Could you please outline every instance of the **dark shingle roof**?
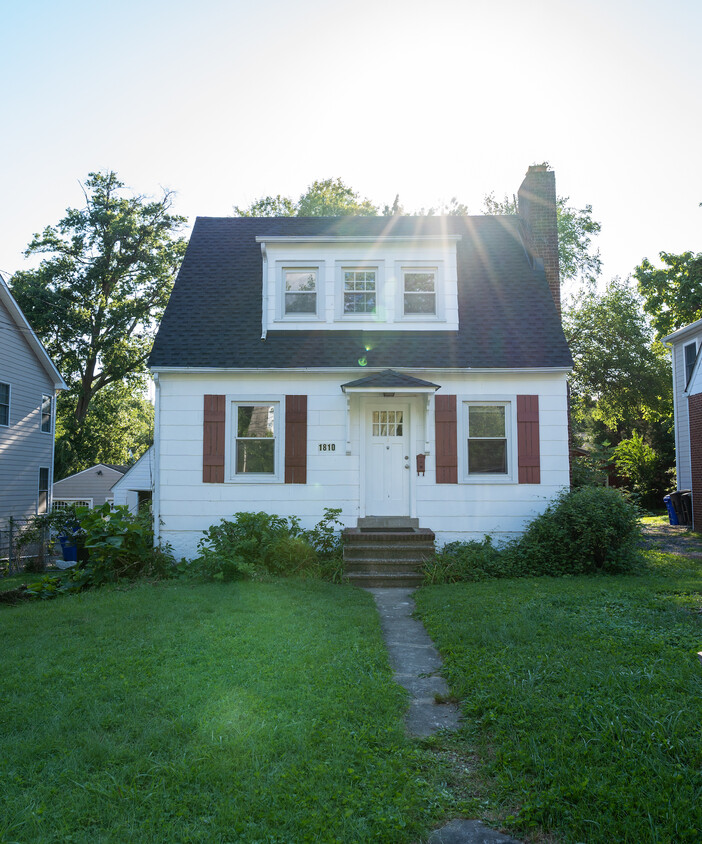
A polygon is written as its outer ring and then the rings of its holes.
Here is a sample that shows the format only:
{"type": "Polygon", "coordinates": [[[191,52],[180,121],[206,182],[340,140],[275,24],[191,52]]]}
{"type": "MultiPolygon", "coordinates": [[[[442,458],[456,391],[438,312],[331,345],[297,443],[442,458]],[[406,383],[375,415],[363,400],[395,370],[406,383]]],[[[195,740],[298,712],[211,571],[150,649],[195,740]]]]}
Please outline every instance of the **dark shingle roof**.
{"type": "Polygon", "coordinates": [[[571,366],[572,361],[543,270],[531,266],[518,234],[519,222],[517,217],[476,217],[198,218],[149,360],[151,367],[277,368],[358,366],[359,357],[365,357],[369,367],[431,367],[518,368],[571,366]],[[350,330],[269,331],[266,341],[261,340],[262,255],[255,236],[328,235],[383,236],[436,235],[457,233],[459,331],[374,331],[350,330]]]}
{"type": "Polygon", "coordinates": [[[377,388],[430,388],[439,389],[441,386],[406,374],[396,372],[390,369],[386,369],[378,373],[371,374],[367,376],[351,381],[341,385],[342,390],[346,388],[376,387],[377,388]]]}

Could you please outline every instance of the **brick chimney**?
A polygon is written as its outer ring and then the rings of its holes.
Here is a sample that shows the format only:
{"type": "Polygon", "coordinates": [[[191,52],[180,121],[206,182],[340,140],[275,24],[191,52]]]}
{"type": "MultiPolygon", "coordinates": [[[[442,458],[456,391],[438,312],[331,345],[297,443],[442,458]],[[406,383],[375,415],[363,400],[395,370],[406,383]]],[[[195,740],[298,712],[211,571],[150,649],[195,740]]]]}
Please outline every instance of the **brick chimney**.
{"type": "Polygon", "coordinates": [[[530,166],[518,192],[518,212],[524,223],[529,247],[533,254],[543,262],[546,277],[559,315],[561,311],[556,202],[555,173],[549,169],[547,164],[530,166]]]}

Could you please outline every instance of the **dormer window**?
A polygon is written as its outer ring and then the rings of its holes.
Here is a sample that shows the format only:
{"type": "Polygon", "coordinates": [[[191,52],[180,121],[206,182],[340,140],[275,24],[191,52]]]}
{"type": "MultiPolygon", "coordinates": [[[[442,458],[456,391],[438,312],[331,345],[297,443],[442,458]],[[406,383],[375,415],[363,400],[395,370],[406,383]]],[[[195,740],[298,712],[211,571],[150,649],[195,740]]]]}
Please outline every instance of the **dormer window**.
{"type": "Polygon", "coordinates": [[[285,299],[285,315],[301,314],[306,315],[317,315],[318,268],[296,268],[284,269],[285,299]]]}
{"type": "Polygon", "coordinates": [[[352,315],[359,314],[364,315],[375,314],[377,309],[377,295],[378,291],[377,280],[377,270],[368,268],[355,269],[349,268],[343,268],[343,315],[352,315]]]}
{"type": "Polygon", "coordinates": [[[409,267],[402,270],[403,287],[403,315],[408,316],[437,316],[436,302],[437,290],[437,273],[436,268],[418,267],[409,267]]]}

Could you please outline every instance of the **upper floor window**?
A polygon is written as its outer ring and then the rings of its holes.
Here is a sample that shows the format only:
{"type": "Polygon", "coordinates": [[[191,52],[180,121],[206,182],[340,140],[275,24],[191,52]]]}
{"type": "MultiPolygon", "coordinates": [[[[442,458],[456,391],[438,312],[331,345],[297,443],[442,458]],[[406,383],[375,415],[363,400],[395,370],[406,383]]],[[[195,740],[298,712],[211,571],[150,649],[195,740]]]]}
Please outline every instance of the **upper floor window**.
{"type": "Polygon", "coordinates": [[[697,354],[696,342],[693,342],[684,346],[685,379],[685,386],[689,384],[697,354]]]}
{"type": "Polygon", "coordinates": [[[0,383],[0,426],[9,426],[10,406],[10,385],[7,383],[0,383]]]}
{"type": "Polygon", "coordinates": [[[42,396],[41,415],[41,431],[44,432],[51,433],[52,425],[51,427],[52,415],[52,396],[42,396]]]}
{"type": "Polygon", "coordinates": [[[436,304],[437,288],[437,272],[435,268],[418,267],[402,269],[403,282],[403,315],[408,316],[424,315],[433,316],[437,314],[436,304]]]}
{"type": "Polygon", "coordinates": [[[375,314],[377,309],[377,301],[378,285],[377,270],[373,268],[343,268],[343,315],[361,314],[362,315],[375,314]]]}
{"type": "Polygon", "coordinates": [[[284,310],[285,315],[315,315],[317,311],[318,269],[313,267],[307,268],[296,267],[283,269],[285,295],[284,310]]]}

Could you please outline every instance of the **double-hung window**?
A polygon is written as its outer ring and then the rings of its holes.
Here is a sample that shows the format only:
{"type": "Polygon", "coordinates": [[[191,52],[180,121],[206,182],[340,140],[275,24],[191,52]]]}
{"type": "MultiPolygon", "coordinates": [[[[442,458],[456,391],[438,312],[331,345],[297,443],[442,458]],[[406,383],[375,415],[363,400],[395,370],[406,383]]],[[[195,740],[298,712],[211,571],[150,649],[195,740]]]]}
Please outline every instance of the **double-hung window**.
{"type": "Polygon", "coordinates": [[[38,492],[37,511],[39,515],[47,513],[48,510],[50,471],[48,467],[41,467],[39,471],[38,492]]]}
{"type": "Polygon", "coordinates": [[[467,476],[508,476],[511,470],[509,441],[510,433],[510,404],[505,402],[468,402],[466,406],[467,462],[467,476]]]}
{"type": "Polygon", "coordinates": [[[265,400],[232,402],[231,425],[233,435],[232,478],[255,480],[259,477],[270,479],[277,478],[280,473],[280,432],[279,403],[265,400]]]}
{"type": "Polygon", "coordinates": [[[437,268],[419,267],[407,267],[402,270],[403,316],[437,316],[437,268]]]}
{"type": "Polygon", "coordinates": [[[0,426],[9,426],[10,410],[10,383],[0,383],[0,426]]]}
{"type": "Polygon", "coordinates": [[[308,316],[317,314],[318,279],[319,273],[317,267],[292,267],[283,269],[284,291],[284,314],[288,316],[299,315],[308,316]]]}
{"type": "Polygon", "coordinates": [[[343,315],[375,315],[377,310],[378,273],[376,268],[344,268],[342,269],[343,281],[343,315]]]}
{"type": "Polygon", "coordinates": [[[41,415],[41,432],[51,433],[52,427],[51,423],[52,421],[52,396],[42,396],[41,415]]]}

